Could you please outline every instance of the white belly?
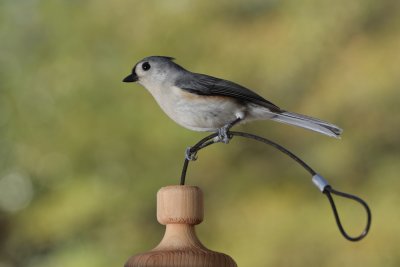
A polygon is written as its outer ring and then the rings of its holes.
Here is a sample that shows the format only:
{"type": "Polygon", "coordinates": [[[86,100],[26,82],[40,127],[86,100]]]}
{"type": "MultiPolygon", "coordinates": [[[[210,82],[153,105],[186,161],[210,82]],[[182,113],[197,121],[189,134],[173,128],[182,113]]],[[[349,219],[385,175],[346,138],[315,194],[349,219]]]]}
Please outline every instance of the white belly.
{"type": "Polygon", "coordinates": [[[159,90],[149,90],[165,113],[176,122],[186,128],[197,131],[214,131],[239,117],[244,118],[246,107],[238,102],[225,97],[215,96],[203,96],[190,93],[175,87],[170,88],[162,88],[159,90]]]}

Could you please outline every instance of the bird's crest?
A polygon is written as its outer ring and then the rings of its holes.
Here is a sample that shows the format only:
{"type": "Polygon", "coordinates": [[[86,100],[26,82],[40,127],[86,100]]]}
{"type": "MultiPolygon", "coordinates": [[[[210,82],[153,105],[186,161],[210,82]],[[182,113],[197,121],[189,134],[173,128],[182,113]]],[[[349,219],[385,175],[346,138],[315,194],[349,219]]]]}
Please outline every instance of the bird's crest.
{"type": "Polygon", "coordinates": [[[175,59],[174,57],[164,56],[151,56],[147,58],[156,58],[172,61],[176,60],[175,59]]]}

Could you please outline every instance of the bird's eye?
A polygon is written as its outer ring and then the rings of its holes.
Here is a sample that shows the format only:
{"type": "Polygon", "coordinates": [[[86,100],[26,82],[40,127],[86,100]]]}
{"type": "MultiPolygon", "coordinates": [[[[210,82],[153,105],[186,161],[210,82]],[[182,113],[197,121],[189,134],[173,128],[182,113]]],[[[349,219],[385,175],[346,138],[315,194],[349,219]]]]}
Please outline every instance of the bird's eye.
{"type": "Polygon", "coordinates": [[[142,65],[142,69],[145,71],[149,70],[151,67],[149,63],[148,62],[144,62],[142,65]]]}

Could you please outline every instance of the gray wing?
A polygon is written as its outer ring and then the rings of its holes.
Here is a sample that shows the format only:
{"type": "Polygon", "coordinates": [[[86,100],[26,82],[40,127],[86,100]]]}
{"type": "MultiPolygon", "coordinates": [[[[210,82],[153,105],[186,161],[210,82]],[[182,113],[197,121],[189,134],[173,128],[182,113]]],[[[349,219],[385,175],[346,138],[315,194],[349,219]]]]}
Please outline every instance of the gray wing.
{"type": "Polygon", "coordinates": [[[185,75],[181,75],[181,78],[177,79],[175,83],[176,86],[182,89],[195,94],[202,95],[227,96],[235,98],[241,101],[253,103],[260,105],[269,109],[275,112],[284,112],[279,107],[265,99],[259,95],[248,89],[242,86],[232,82],[225,80],[202,74],[187,72],[186,71],[185,75]]]}

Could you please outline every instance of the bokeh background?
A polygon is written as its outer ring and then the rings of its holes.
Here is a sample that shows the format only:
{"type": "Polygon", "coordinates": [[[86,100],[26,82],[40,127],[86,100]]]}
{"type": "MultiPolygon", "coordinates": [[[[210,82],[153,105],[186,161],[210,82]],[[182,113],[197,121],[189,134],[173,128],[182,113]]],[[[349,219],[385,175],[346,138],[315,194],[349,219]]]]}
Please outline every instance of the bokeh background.
{"type": "MultiPolygon", "coordinates": [[[[163,113],[147,91],[138,85],[121,82],[138,60],[148,55],[166,55],[176,57],[178,63],[193,71],[205,73],[235,81],[252,89],[283,108],[328,120],[344,128],[343,139],[337,140],[304,130],[272,122],[256,122],[235,128],[271,138],[295,152],[329,180],[334,187],[362,196],[370,205],[373,213],[373,223],[370,235],[360,243],[347,242],[338,232],[327,200],[311,183],[309,175],[294,162],[269,147],[236,137],[229,145],[219,144],[200,152],[198,160],[189,167],[188,184],[201,186],[205,194],[206,219],[198,228],[199,237],[207,247],[230,254],[240,266],[400,266],[400,260],[400,157],[400,2],[395,0],[283,1],[274,0],[224,1],[133,1],[1,0],[0,5],[0,267],[51,267],[122,266],[130,255],[150,249],[160,241],[165,229],[155,219],[155,194],[160,187],[178,183],[185,147],[193,144],[206,134],[189,131],[178,126],[163,113]]],[[[351,234],[358,234],[363,227],[365,218],[361,207],[351,202],[337,200],[345,225],[351,234]]]]}

